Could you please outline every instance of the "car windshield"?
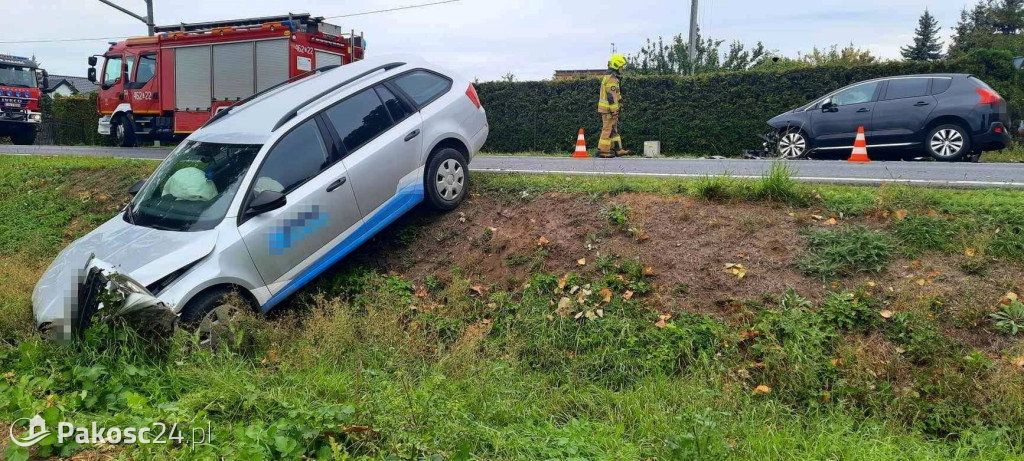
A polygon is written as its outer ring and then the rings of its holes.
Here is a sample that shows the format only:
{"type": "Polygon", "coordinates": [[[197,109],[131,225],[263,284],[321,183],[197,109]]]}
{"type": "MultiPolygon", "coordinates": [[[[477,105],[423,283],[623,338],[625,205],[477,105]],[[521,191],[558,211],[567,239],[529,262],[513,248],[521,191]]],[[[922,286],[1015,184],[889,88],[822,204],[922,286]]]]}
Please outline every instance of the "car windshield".
{"type": "Polygon", "coordinates": [[[26,67],[16,66],[0,66],[0,85],[16,87],[36,88],[36,78],[34,69],[26,67]]]}
{"type": "Polygon", "coordinates": [[[175,231],[198,231],[212,229],[223,219],[242,180],[262,146],[249,144],[227,144],[196,142],[192,141],[180,144],[156,170],[126,209],[124,218],[135,225],[175,231]]]}

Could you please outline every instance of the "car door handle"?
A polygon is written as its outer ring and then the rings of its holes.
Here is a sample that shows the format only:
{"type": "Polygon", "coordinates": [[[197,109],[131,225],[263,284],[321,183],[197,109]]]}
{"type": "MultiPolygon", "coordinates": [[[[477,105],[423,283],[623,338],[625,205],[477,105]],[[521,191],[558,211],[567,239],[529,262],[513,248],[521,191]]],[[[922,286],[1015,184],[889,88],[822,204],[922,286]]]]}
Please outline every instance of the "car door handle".
{"type": "Polygon", "coordinates": [[[326,190],[327,192],[331,192],[339,188],[344,185],[347,181],[347,177],[341,177],[329,185],[326,190]]]}
{"type": "Polygon", "coordinates": [[[920,101],[916,103],[915,106],[926,106],[930,104],[929,102],[924,101],[920,101]]]}
{"type": "Polygon", "coordinates": [[[862,108],[856,111],[858,113],[863,113],[870,112],[870,109],[866,108],[862,108]]]}
{"type": "Polygon", "coordinates": [[[404,139],[405,143],[413,139],[419,135],[420,134],[420,130],[418,129],[413,131],[406,135],[404,139]]]}

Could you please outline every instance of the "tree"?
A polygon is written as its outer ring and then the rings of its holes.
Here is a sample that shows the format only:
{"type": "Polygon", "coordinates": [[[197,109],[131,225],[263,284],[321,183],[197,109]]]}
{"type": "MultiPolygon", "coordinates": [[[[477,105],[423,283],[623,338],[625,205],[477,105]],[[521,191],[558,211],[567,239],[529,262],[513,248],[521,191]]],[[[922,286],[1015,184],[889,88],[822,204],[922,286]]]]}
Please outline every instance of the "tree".
{"type": "Polygon", "coordinates": [[[698,29],[695,50],[695,57],[691,63],[688,53],[688,42],[684,41],[682,34],[676,34],[667,44],[661,36],[655,41],[648,39],[643,47],[635,54],[627,56],[627,72],[634,75],[684,75],[726,71],[746,70],[770,56],[762,43],[758,42],[756,46],[748,50],[744,44],[733,40],[723,58],[721,47],[725,40],[703,39],[698,29]]]}
{"type": "Polygon", "coordinates": [[[872,55],[869,50],[858,48],[853,43],[841,49],[837,45],[833,45],[827,49],[821,49],[814,47],[810,53],[799,56],[799,60],[804,62],[813,66],[826,65],[857,65],[872,64],[880,62],[879,58],[872,55]]]}
{"type": "Polygon", "coordinates": [[[1024,53],[1024,0],[982,0],[970,9],[964,8],[961,12],[961,18],[954,30],[954,35],[949,48],[949,57],[957,57],[968,53],[976,49],[986,48],[1006,50],[1016,54],[1024,53]]]}
{"type": "Polygon", "coordinates": [[[943,43],[938,40],[940,29],[937,19],[926,9],[920,18],[918,26],[916,30],[912,45],[901,47],[901,53],[904,59],[912,61],[935,61],[943,59],[943,43]]]}

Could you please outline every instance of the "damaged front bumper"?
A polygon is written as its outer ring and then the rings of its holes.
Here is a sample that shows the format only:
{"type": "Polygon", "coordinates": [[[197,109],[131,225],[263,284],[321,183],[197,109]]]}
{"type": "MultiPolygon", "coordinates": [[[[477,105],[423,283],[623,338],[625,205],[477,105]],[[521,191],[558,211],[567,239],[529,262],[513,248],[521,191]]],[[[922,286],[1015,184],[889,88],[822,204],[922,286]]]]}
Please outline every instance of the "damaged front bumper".
{"type": "Polygon", "coordinates": [[[79,273],[77,286],[70,291],[70,299],[64,300],[62,314],[51,320],[40,324],[39,329],[46,337],[59,341],[66,341],[80,336],[93,324],[118,320],[124,320],[137,329],[142,329],[157,334],[171,334],[176,326],[178,317],[170,307],[150,293],[148,289],[128,276],[118,273],[113,266],[94,257],[89,258],[85,266],[79,273]]]}

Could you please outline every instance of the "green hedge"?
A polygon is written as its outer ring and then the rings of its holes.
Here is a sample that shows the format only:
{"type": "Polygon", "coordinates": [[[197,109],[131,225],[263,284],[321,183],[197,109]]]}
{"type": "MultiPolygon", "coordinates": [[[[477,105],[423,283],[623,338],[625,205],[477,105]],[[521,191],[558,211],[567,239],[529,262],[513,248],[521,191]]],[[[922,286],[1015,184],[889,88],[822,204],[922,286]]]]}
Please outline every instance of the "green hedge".
{"type": "MultiPolygon", "coordinates": [[[[742,150],[759,147],[761,142],[757,136],[767,130],[766,121],[772,117],[850,83],[873,78],[917,73],[962,72],[978,75],[1014,104],[1015,120],[1022,115],[1019,102],[1024,100],[1022,73],[1012,67],[1012,56],[1006,52],[979,50],[961,59],[930,64],[902,62],[853,67],[833,66],[810,67],[784,71],[752,71],[680,77],[628,77],[623,80],[622,132],[627,149],[640,150],[644,140],[661,140],[663,152],[732,156],[740,155],[742,150]]],[[[595,147],[600,128],[597,106],[599,79],[530,82],[486,82],[478,85],[479,96],[488,113],[491,131],[485,149],[494,152],[528,152],[570,153],[573,149],[579,128],[585,128],[589,147],[595,147]]]]}
{"type": "Polygon", "coordinates": [[[45,98],[42,107],[44,120],[37,143],[64,145],[105,145],[110,143],[109,138],[97,133],[97,125],[99,117],[97,113],[97,95],[94,93],[86,95],[56,96],[51,99],[45,98]]]}

